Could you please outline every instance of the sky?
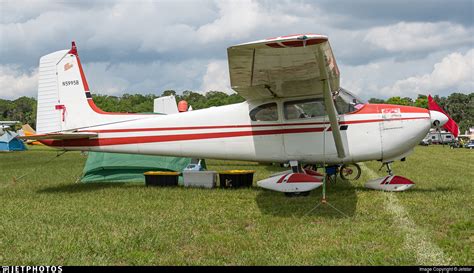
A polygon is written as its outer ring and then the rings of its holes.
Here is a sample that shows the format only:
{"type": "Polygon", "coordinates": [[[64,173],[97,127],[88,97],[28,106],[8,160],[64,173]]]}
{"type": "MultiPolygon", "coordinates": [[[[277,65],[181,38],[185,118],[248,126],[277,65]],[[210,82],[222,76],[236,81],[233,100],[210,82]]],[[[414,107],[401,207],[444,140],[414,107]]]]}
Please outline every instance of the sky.
{"type": "Polygon", "coordinates": [[[63,0],[0,0],[0,99],[13,99],[23,96],[36,97],[38,80],[38,63],[41,56],[59,50],[70,48],[71,41],[75,40],[91,92],[118,96],[125,93],[161,94],[165,90],[175,90],[179,93],[188,90],[204,93],[212,89],[231,93],[226,48],[236,44],[267,38],[299,33],[316,33],[328,36],[341,73],[341,86],[365,99],[398,96],[416,98],[419,93],[446,96],[453,92],[474,93],[474,1],[470,0],[383,0],[321,0],[317,1],[243,0],[181,0],[167,1],[123,0],[119,1],[63,0]]]}

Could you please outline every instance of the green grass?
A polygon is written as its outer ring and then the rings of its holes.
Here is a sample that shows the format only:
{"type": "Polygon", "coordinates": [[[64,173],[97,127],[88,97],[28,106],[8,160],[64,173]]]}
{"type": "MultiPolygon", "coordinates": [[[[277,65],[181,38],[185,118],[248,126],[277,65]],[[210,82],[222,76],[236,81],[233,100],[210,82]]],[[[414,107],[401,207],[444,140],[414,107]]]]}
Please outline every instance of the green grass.
{"type": "MultiPolygon", "coordinates": [[[[57,153],[47,148],[35,148],[28,152],[0,153],[0,264],[126,265],[294,265],[417,265],[416,254],[405,243],[406,236],[394,221],[390,212],[384,207],[385,193],[364,189],[363,184],[369,177],[364,173],[360,180],[351,183],[340,181],[328,186],[328,200],[350,217],[344,217],[325,205],[306,215],[320,201],[321,189],[314,190],[309,197],[287,198],[282,194],[257,188],[236,190],[145,187],[141,184],[75,184],[86,158],[77,152],[69,152],[48,163],[57,153]],[[14,183],[12,178],[26,173],[31,173],[14,183]]],[[[415,225],[456,264],[473,264],[473,176],[474,152],[466,149],[451,150],[445,146],[418,147],[406,161],[394,164],[394,171],[415,181],[416,187],[406,192],[395,194],[415,225]]],[[[244,162],[208,160],[208,168],[213,170],[234,169],[255,169],[255,182],[283,169],[273,166],[244,162]]],[[[366,165],[376,172],[380,163],[372,162],[366,165]]]]}

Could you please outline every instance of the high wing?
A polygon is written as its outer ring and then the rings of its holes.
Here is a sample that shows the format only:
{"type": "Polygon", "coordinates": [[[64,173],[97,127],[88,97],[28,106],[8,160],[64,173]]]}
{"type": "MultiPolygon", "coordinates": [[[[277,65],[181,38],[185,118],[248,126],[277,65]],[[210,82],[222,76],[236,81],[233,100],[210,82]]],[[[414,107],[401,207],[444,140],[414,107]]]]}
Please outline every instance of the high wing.
{"type": "Polygon", "coordinates": [[[314,34],[300,34],[266,39],[234,46],[228,48],[228,56],[231,86],[234,90],[247,100],[265,99],[309,95],[323,95],[327,112],[331,125],[332,132],[339,158],[345,158],[345,151],[342,140],[336,111],[333,99],[333,92],[339,90],[340,74],[327,36],[314,34]]]}
{"type": "Polygon", "coordinates": [[[234,90],[247,100],[261,99],[279,97],[288,97],[323,94],[323,80],[328,80],[331,90],[339,90],[339,71],[332,51],[327,36],[312,34],[300,34],[267,39],[233,46],[228,48],[228,56],[231,86],[234,90]]]}

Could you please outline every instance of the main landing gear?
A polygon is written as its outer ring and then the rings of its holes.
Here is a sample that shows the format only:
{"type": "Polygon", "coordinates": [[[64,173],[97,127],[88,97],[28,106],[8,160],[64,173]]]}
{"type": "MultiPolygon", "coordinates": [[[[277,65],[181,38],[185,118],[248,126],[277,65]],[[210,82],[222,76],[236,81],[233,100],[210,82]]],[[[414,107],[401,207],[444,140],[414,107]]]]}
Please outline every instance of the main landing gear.
{"type": "Polygon", "coordinates": [[[303,169],[301,165],[296,161],[290,161],[291,170],[276,174],[266,179],[257,182],[257,186],[271,190],[282,192],[287,196],[307,196],[311,190],[315,189],[323,185],[323,176],[315,172],[311,173],[303,169]]]}
{"type": "MultiPolygon", "coordinates": [[[[329,166],[324,166],[325,175],[317,172],[317,166],[313,165],[304,165],[304,167],[296,161],[292,161],[290,164],[293,173],[303,173],[312,176],[316,177],[324,183],[329,181],[331,183],[335,183],[339,175],[341,179],[345,181],[354,181],[360,178],[361,174],[361,170],[360,166],[356,163],[348,163],[329,166]],[[323,182],[324,178],[326,180],[323,182]]],[[[285,195],[289,197],[300,196],[309,196],[309,191],[307,192],[286,192],[285,195]]]]}
{"type": "MultiPolygon", "coordinates": [[[[324,167],[326,175],[326,179],[331,183],[336,183],[337,179],[338,175],[342,180],[347,181],[354,181],[359,179],[361,175],[361,170],[360,166],[356,163],[344,163],[346,164],[341,164],[329,166],[324,167]]],[[[314,172],[317,170],[317,166],[313,165],[306,165],[303,169],[307,172],[314,172]]]]}
{"type": "Polygon", "coordinates": [[[357,180],[361,175],[361,171],[360,166],[354,163],[350,163],[328,166],[324,165],[324,175],[316,171],[316,166],[310,165],[305,165],[304,167],[297,161],[290,161],[291,170],[275,174],[268,178],[257,182],[258,186],[271,190],[282,192],[289,197],[304,196],[308,196],[311,191],[321,186],[325,189],[326,181],[335,182],[338,174],[343,180],[357,180]]]}
{"type": "MultiPolygon", "coordinates": [[[[297,173],[311,175],[311,174],[306,172],[302,165],[297,162],[299,161],[290,161],[289,163],[291,167],[293,173],[297,173]]],[[[285,196],[290,197],[309,196],[311,190],[309,190],[307,191],[288,192],[284,192],[285,196]]]]}

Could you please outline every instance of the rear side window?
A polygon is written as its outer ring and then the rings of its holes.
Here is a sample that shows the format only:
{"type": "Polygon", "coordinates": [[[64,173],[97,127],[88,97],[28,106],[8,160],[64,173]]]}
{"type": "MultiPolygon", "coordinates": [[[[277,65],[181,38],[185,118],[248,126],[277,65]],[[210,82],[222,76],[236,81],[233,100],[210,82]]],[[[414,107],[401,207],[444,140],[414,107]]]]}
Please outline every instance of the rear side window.
{"type": "Polygon", "coordinates": [[[251,110],[249,114],[252,121],[277,121],[278,119],[277,103],[269,103],[267,104],[261,105],[251,110]]]}
{"type": "Polygon", "coordinates": [[[304,119],[316,117],[321,116],[325,116],[326,112],[323,99],[310,99],[306,100],[290,101],[284,103],[284,112],[286,120],[300,119],[304,119]]]}

